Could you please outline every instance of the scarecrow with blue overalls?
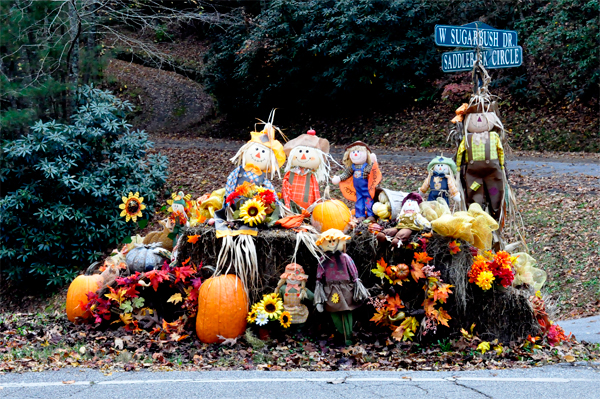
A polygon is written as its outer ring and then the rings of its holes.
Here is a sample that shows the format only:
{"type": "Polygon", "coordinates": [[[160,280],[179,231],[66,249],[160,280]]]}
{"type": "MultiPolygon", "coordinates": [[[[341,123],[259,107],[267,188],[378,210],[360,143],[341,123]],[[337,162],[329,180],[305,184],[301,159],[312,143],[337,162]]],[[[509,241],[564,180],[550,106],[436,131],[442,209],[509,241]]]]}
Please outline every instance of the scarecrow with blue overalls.
{"type": "Polygon", "coordinates": [[[342,162],[345,168],[342,175],[332,177],[332,184],[340,184],[340,191],[345,198],[351,201],[355,201],[355,216],[360,223],[367,218],[372,222],[376,222],[376,218],[372,209],[375,189],[381,180],[382,176],[377,163],[377,157],[372,153],[367,145],[361,141],[357,141],[346,147],[342,162]]]}
{"type": "Polygon", "coordinates": [[[457,167],[455,163],[451,158],[447,158],[441,155],[432,159],[427,168],[428,172],[428,176],[424,181],[419,191],[423,198],[429,190],[428,201],[435,201],[441,196],[449,205],[449,196],[457,203],[462,200],[453,175],[457,173],[457,167]]]}

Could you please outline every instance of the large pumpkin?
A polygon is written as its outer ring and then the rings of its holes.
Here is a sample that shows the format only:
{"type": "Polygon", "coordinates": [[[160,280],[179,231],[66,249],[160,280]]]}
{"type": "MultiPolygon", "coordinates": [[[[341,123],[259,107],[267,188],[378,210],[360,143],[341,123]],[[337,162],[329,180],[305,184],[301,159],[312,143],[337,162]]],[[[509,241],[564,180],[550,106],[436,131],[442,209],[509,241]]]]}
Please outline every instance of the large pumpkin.
{"type": "Polygon", "coordinates": [[[345,232],[347,229],[352,216],[350,210],[342,201],[336,200],[328,200],[315,206],[312,213],[311,222],[314,227],[320,232],[323,232],[333,228],[345,232]]]}
{"type": "Polygon", "coordinates": [[[246,328],[246,319],[248,312],[248,298],[241,280],[235,275],[228,274],[208,279],[201,285],[198,298],[198,313],[196,323],[196,330],[198,338],[205,343],[215,343],[221,340],[217,336],[227,338],[235,338],[242,334],[246,328]]]}
{"type": "MultiPolygon", "coordinates": [[[[100,274],[93,274],[89,275],[81,275],[74,279],[70,285],[68,290],[66,302],[66,310],[68,319],[72,322],[75,322],[78,317],[84,320],[90,317],[90,313],[85,310],[85,306],[88,302],[87,296],[88,292],[95,292],[102,286],[103,280],[100,274]]],[[[91,267],[87,270],[90,272],[91,267]]]]}

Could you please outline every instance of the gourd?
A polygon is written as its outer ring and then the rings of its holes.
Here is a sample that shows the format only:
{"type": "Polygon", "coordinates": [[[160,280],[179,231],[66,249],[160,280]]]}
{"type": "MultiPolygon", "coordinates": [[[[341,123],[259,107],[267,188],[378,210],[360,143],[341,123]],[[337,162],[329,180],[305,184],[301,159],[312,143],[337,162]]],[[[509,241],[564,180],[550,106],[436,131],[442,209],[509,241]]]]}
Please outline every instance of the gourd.
{"type": "Polygon", "coordinates": [[[333,228],[345,232],[349,225],[352,215],[348,207],[342,202],[338,200],[327,200],[321,203],[320,203],[314,207],[311,219],[311,223],[319,232],[323,232],[333,228]]]}
{"type": "Polygon", "coordinates": [[[404,264],[399,264],[397,265],[391,267],[391,268],[395,278],[398,279],[402,280],[406,279],[409,275],[410,271],[408,265],[404,264]]]}
{"type": "Polygon", "coordinates": [[[135,248],[131,249],[126,256],[126,261],[127,267],[130,273],[150,271],[156,269],[163,263],[164,259],[160,254],[160,250],[164,249],[160,246],[160,242],[147,245],[143,244],[137,244],[135,248]]]}
{"type": "Polygon", "coordinates": [[[372,207],[372,209],[375,215],[376,215],[381,219],[389,219],[391,215],[391,211],[389,203],[385,204],[380,202],[375,202],[372,207]]]}
{"type": "Polygon", "coordinates": [[[167,236],[173,231],[167,227],[165,222],[161,220],[159,222],[163,227],[163,231],[153,231],[149,233],[146,237],[144,237],[143,243],[145,244],[160,243],[163,248],[169,251],[173,251],[173,240],[167,236]]]}
{"type": "Polygon", "coordinates": [[[89,301],[87,295],[90,292],[96,292],[103,284],[103,277],[99,274],[91,274],[93,269],[97,265],[97,261],[89,267],[85,274],[77,277],[72,281],[67,292],[66,307],[67,318],[72,322],[79,321],[76,319],[85,320],[91,316],[90,312],[85,310],[85,307],[89,301]]]}
{"type": "Polygon", "coordinates": [[[248,312],[248,298],[242,281],[237,276],[230,274],[210,278],[201,285],[198,296],[198,312],[196,322],[196,330],[198,338],[205,343],[215,343],[221,340],[219,336],[225,338],[235,338],[242,334],[246,328],[246,319],[248,312]]]}

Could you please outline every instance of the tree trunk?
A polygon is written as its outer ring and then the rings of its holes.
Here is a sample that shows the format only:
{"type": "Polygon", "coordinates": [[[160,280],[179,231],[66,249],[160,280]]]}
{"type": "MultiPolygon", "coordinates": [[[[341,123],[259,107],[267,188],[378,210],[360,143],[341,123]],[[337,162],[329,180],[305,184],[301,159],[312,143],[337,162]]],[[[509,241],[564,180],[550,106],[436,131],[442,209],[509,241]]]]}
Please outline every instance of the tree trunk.
{"type": "Polygon", "coordinates": [[[68,13],[70,29],[70,37],[71,41],[69,51],[67,57],[68,76],[69,92],[69,104],[70,112],[73,112],[76,106],[76,101],[75,94],[78,85],[79,67],[79,38],[81,31],[81,21],[76,6],[76,0],[69,0],[68,5],[68,13]]]}

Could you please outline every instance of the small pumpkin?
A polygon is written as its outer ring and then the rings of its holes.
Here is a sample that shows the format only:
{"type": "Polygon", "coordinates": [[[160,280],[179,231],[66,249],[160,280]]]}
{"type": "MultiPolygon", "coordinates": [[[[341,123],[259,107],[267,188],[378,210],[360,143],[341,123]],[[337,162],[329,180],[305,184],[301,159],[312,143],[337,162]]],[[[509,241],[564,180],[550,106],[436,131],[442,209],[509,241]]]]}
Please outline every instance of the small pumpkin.
{"type": "Polygon", "coordinates": [[[165,259],[161,254],[162,248],[159,243],[146,244],[136,244],[136,247],[129,251],[126,256],[126,261],[127,267],[130,273],[150,271],[155,269],[161,266],[165,259]]]}
{"type": "Polygon", "coordinates": [[[348,228],[352,215],[348,207],[341,200],[327,200],[321,203],[320,203],[314,207],[311,219],[311,223],[319,232],[323,232],[333,228],[345,232],[348,228]]]}
{"type": "Polygon", "coordinates": [[[68,319],[72,322],[76,322],[79,317],[81,321],[87,319],[92,315],[84,309],[88,302],[87,294],[90,292],[96,292],[103,284],[103,277],[99,274],[91,274],[97,263],[93,263],[88,269],[85,274],[77,277],[72,281],[67,292],[66,309],[68,319]]]}
{"type": "Polygon", "coordinates": [[[165,221],[162,220],[158,223],[163,226],[163,231],[153,231],[149,233],[145,238],[144,236],[143,244],[161,243],[161,247],[169,251],[173,251],[173,240],[167,236],[173,231],[169,229],[165,221]]]}
{"type": "Polygon", "coordinates": [[[399,264],[394,266],[393,267],[394,272],[396,280],[397,279],[403,280],[408,277],[410,273],[409,266],[405,264],[399,264]]]}
{"type": "Polygon", "coordinates": [[[205,343],[215,343],[220,341],[219,336],[226,338],[235,338],[242,334],[246,328],[249,301],[243,283],[237,276],[229,274],[210,278],[201,285],[198,296],[198,312],[196,322],[196,330],[198,338],[205,343]]]}

